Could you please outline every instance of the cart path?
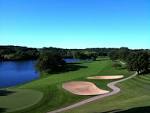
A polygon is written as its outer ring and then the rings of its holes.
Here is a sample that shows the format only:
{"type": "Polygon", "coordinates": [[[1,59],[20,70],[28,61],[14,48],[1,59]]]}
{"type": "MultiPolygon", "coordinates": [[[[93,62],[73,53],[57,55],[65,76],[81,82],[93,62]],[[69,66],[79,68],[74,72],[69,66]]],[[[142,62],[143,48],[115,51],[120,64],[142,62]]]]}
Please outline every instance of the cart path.
{"type": "Polygon", "coordinates": [[[119,88],[116,86],[114,86],[118,83],[125,81],[134,77],[138,74],[136,73],[135,73],[129,77],[116,81],[112,82],[107,84],[108,87],[112,89],[112,92],[101,95],[95,96],[87,99],[74,104],[63,108],[62,108],[52,111],[46,113],[58,113],[66,111],[77,107],[81,106],[90,102],[92,102],[96,100],[97,100],[110,96],[114,95],[120,92],[120,88],[119,88]]]}

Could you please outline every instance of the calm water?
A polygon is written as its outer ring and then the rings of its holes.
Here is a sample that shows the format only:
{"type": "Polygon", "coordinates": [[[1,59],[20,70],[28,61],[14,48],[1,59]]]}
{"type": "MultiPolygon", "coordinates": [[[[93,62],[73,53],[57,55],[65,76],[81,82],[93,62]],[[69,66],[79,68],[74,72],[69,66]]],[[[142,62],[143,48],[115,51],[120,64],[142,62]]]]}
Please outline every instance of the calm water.
{"type": "Polygon", "coordinates": [[[37,62],[33,61],[6,61],[4,62],[0,62],[0,87],[3,88],[1,87],[6,87],[13,86],[25,83],[39,78],[39,74],[36,70],[35,67],[35,63],[37,62]]]}
{"type": "Polygon", "coordinates": [[[66,58],[63,60],[67,63],[75,63],[80,61],[80,59],[70,58],[66,58]]]}
{"type": "MultiPolygon", "coordinates": [[[[0,88],[6,87],[13,86],[26,83],[39,78],[39,74],[36,70],[35,67],[36,61],[3,61],[5,62],[0,62],[0,88]]],[[[81,61],[78,59],[73,59],[69,58],[71,59],[63,59],[68,63],[73,63],[81,61]]]]}

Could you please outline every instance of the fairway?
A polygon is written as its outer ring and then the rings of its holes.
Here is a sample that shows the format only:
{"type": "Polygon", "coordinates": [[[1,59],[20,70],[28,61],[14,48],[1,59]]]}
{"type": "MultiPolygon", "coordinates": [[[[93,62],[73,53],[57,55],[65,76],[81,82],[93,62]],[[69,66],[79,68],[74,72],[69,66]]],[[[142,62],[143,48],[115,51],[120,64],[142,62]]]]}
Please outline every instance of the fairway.
{"type": "Polygon", "coordinates": [[[73,81],[87,81],[96,84],[96,86],[105,90],[112,91],[107,87],[107,83],[111,82],[113,80],[87,80],[86,78],[90,76],[103,75],[125,75],[125,77],[126,77],[132,74],[127,71],[128,70],[123,69],[119,69],[112,67],[112,61],[111,61],[107,59],[103,60],[100,60],[92,62],[83,62],[78,64],[74,64],[80,66],[80,69],[73,71],[66,72],[58,74],[51,74],[51,75],[43,73],[41,79],[37,80],[27,84],[20,86],[19,86],[16,88],[23,89],[33,89],[38,91],[43,92],[44,96],[41,101],[31,107],[19,111],[13,112],[16,113],[27,113],[25,112],[32,113],[45,113],[56,109],[61,108],[88,98],[92,96],[78,96],[70,93],[62,88],[62,84],[66,82],[73,81]]]}

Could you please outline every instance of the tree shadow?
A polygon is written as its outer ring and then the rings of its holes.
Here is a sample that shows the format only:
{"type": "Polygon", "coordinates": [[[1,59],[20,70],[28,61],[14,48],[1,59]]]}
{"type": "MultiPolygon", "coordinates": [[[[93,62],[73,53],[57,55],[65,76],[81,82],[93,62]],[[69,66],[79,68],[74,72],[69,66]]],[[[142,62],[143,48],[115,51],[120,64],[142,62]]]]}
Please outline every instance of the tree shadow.
{"type": "Polygon", "coordinates": [[[117,110],[113,110],[102,112],[93,112],[96,113],[115,113],[121,110],[122,109],[115,109],[117,110]]]}
{"type": "Polygon", "coordinates": [[[6,112],[7,109],[5,108],[0,108],[0,113],[2,113],[6,112]]]}
{"type": "Polygon", "coordinates": [[[50,71],[47,73],[52,74],[56,74],[68,72],[72,71],[76,71],[82,68],[87,68],[89,66],[84,66],[78,65],[81,63],[77,64],[79,63],[71,63],[67,64],[66,66],[63,66],[65,67],[54,71],[50,71]]]}
{"type": "Polygon", "coordinates": [[[147,107],[139,107],[133,108],[126,110],[115,110],[103,112],[99,112],[102,113],[150,113],[150,106],[145,106],[147,107]]]}
{"type": "Polygon", "coordinates": [[[107,58],[103,58],[99,59],[94,60],[96,61],[99,61],[110,60],[107,58]]]}
{"type": "Polygon", "coordinates": [[[143,75],[148,74],[150,73],[150,69],[146,70],[142,72],[141,71],[139,75],[143,75]]]}
{"type": "Polygon", "coordinates": [[[75,71],[80,69],[83,68],[87,68],[87,66],[83,66],[76,64],[69,64],[65,67],[67,68],[63,70],[66,72],[71,71],[75,71]]]}
{"type": "Polygon", "coordinates": [[[2,90],[0,90],[0,96],[5,96],[9,95],[13,93],[15,93],[15,91],[2,90]]]}
{"type": "Polygon", "coordinates": [[[133,108],[119,112],[115,112],[118,113],[150,113],[150,106],[146,107],[139,107],[133,108]]]}
{"type": "Polygon", "coordinates": [[[66,64],[72,65],[79,64],[83,64],[80,62],[76,62],[74,63],[68,63],[66,64]]]}

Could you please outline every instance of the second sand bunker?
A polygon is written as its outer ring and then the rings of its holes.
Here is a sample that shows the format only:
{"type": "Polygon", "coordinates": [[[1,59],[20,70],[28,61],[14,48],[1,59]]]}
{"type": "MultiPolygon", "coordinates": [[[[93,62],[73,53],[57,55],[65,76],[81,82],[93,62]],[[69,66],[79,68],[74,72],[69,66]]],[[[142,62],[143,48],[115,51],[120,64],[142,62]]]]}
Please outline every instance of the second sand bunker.
{"type": "Polygon", "coordinates": [[[94,76],[86,78],[88,79],[103,79],[107,80],[120,79],[124,77],[123,75],[110,75],[108,76],[94,76]]]}

